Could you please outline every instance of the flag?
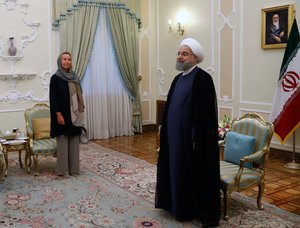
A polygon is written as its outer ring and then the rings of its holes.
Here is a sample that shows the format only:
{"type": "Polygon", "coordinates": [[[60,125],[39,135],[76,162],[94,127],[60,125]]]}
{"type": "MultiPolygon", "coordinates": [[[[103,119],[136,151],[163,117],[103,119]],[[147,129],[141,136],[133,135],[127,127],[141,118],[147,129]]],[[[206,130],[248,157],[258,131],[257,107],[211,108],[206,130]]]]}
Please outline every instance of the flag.
{"type": "Polygon", "coordinates": [[[270,120],[274,125],[274,130],[275,134],[280,140],[283,145],[284,141],[291,135],[296,128],[300,126],[300,38],[299,31],[297,25],[296,19],[294,19],[282,62],[278,81],[273,99],[272,108],[270,116],[270,120]]]}

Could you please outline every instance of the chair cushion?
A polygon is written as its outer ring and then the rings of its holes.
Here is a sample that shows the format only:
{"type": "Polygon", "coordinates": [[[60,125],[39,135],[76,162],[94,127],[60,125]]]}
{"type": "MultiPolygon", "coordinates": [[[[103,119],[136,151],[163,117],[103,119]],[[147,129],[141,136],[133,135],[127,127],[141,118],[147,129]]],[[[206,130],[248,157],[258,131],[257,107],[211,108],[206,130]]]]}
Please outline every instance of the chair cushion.
{"type": "MultiPolygon", "coordinates": [[[[239,170],[239,165],[224,161],[220,161],[221,179],[221,187],[224,188],[228,189],[232,189],[236,188],[235,184],[236,182],[235,178],[239,170]]],[[[247,188],[253,185],[253,184],[261,182],[263,176],[258,170],[252,169],[244,168],[239,184],[238,188],[247,188]]]]}
{"type": "Polygon", "coordinates": [[[50,138],[50,118],[34,118],[33,120],[32,118],[33,130],[34,138],[35,140],[42,139],[50,138]]]}
{"type": "Polygon", "coordinates": [[[56,139],[54,138],[48,138],[50,139],[34,140],[33,141],[33,145],[32,150],[33,154],[41,155],[46,154],[44,155],[49,154],[56,153],[57,144],[56,143],[56,139]]]}
{"type": "MultiPolygon", "coordinates": [[[[240,159],[245,156],[252,154],[254,149],[255,143],[255,137],[247,135],[240,134],[235,132],[228,132],[226,136],[226,141],[224,153],[224,160],[230,162],[237,164],[240,164],[240,159]]],[[[252,163],[247,162],[246,164],[245,162],[245,167],[252,168],[252,163]]]]}

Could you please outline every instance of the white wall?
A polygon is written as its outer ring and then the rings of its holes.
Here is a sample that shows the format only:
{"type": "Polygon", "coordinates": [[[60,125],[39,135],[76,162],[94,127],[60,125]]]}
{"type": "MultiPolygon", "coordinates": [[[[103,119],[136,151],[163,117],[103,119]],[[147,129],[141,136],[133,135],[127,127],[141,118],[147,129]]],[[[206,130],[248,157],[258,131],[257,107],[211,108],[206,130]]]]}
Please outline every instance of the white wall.
{"type": "Polygon", "coordinates": [[[50,8],[51,4],[51,0],[35,1],[37,0],[19,0],[15,1],[9,0],[0,0],[0,26],[1,30],[0,37],[0,122],[0,130],[5,131],[17,127],[23,131],[25,130],[24,109],[33,106],[37,101],[48,101],[48,87],[49,79],[53,72],[56,68],[57,44],[56,32],[51,30],[51,13],[50,8]],[[9,37],[14,36],[14,43],[18,50],[15,57],[8,57],[9,37]],[[14,75],[13,78],[7,75],[14,75]]]}

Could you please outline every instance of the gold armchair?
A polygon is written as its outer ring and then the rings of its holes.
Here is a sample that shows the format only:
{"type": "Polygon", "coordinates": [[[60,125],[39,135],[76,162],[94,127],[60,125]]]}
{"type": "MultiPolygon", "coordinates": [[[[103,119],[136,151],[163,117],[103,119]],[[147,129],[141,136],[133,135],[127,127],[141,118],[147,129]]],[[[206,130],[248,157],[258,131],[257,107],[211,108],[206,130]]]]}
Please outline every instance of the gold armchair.
{"type": "Polygon", "coordinates": [[[266,122],[260,115],[253,113],[248,113],[239,118],[234,118],[232,125],[232,131],[227,133],[226,142],[224,140],[225,148],[219,147],[224,150],[224,161],[220,160],[221,178],[221,189],[223,193],[224,203],[224,219],[229,219],[230,196],[232,192],[245,190],[254,186],[258,186],[257,206],[261,211],[263,208],[261,201],[265,185],[265,166],[268,159],[269,147],[271,139],[273,135],[274,128],[272,123],[266,122]]]}
{"type": "Polygon", "coordinates": [[[29,142],[30,146],[29,150],[29,154],[26,158],[26,162],[28,164],[28,173],[30,170],[31,157],[33,157],[34,167],[34,174],[38,176],[39,170],[38,161],[39,157],[44,156],[50,156],[48,155],[56,156],[57,149],[56,142],[55,138],[50,138],[50,107],[45,103],[39,103],[30,108],[25,110],[25,116],[27,136],[29,137],[29,142]]]}

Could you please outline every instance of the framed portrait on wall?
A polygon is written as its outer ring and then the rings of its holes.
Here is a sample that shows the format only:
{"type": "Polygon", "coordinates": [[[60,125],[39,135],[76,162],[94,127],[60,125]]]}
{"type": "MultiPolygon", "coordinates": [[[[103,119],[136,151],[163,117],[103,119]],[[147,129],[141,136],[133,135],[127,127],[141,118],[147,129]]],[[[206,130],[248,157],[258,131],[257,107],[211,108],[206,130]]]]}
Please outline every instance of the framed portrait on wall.
{"type": "Polygon", "coordinates": [[[288,5],[285,5],[262,9],[261,12],[262,25],[261,26],[261,48],[266,49],[281,48],[285,48],[286,46],[290,30],[291,29],[294,17],[294,7],[293,3],[288,5]]]}

